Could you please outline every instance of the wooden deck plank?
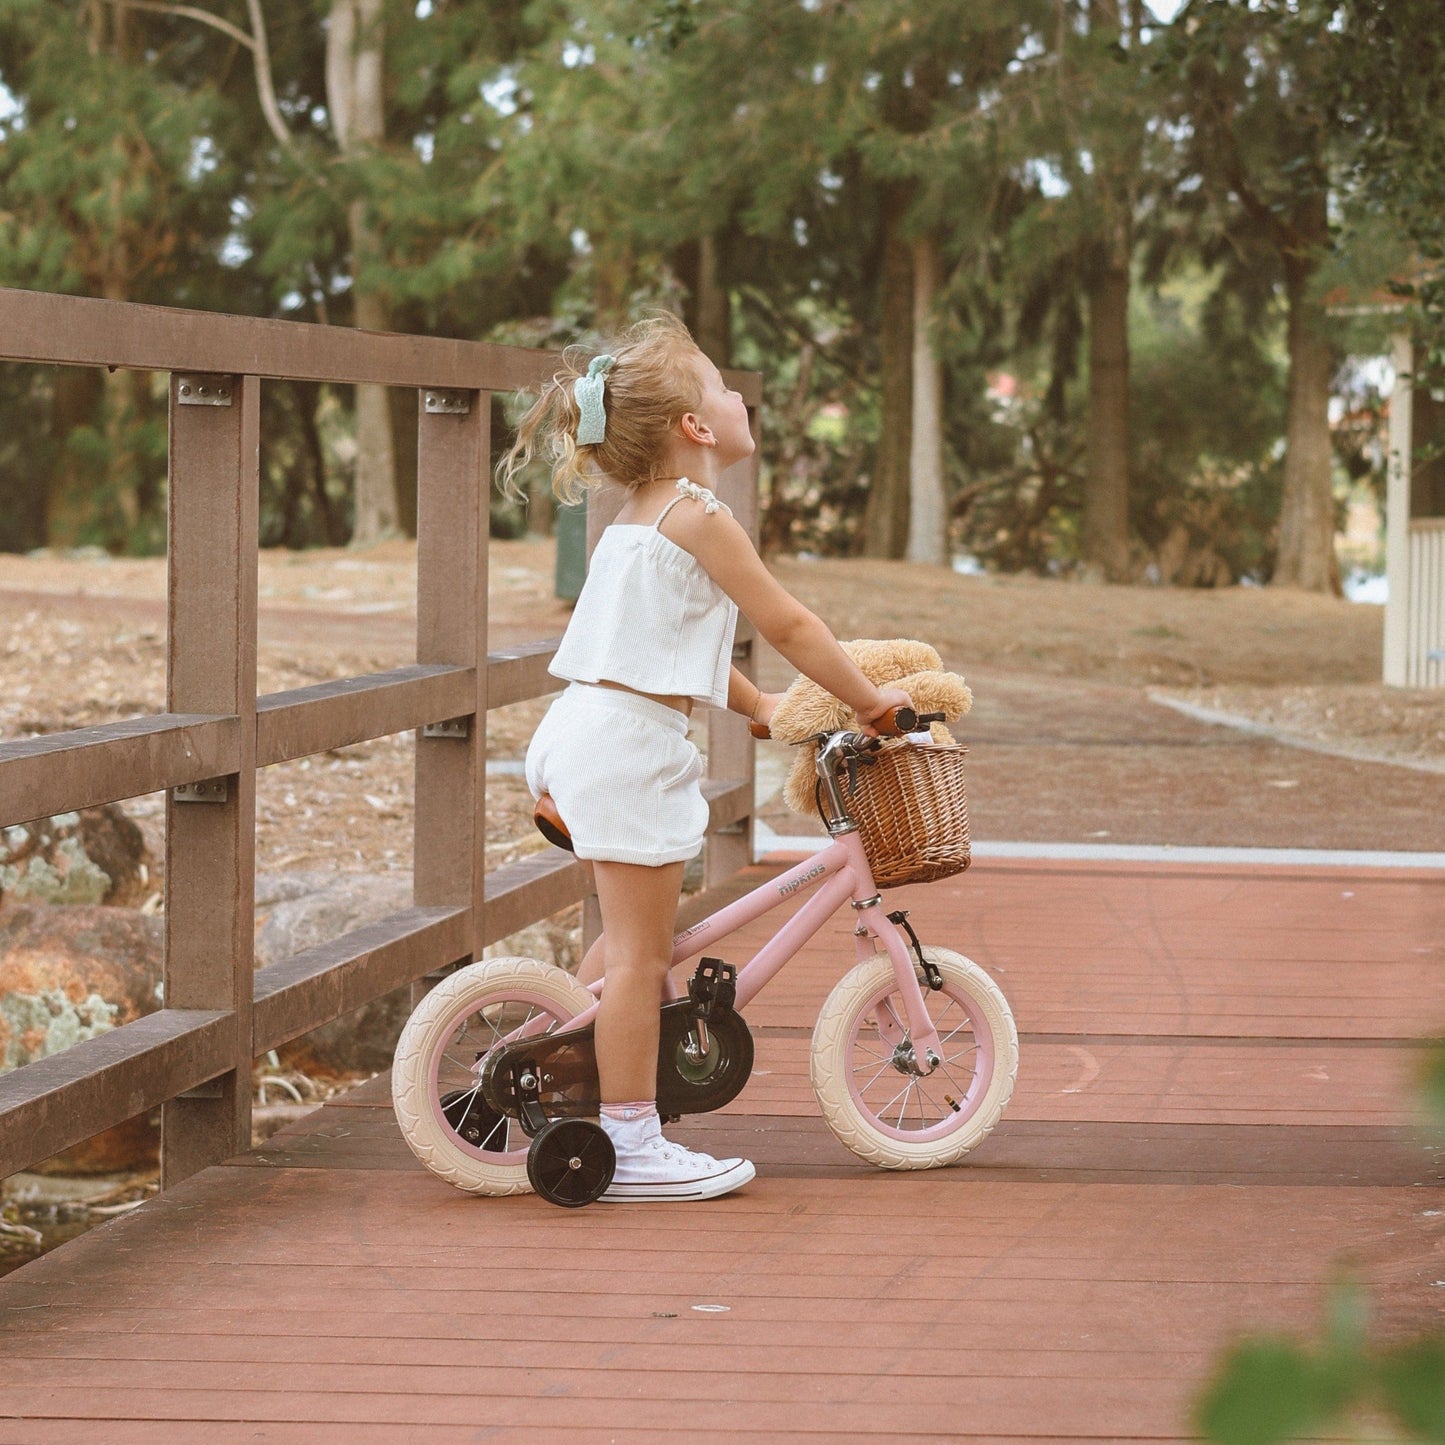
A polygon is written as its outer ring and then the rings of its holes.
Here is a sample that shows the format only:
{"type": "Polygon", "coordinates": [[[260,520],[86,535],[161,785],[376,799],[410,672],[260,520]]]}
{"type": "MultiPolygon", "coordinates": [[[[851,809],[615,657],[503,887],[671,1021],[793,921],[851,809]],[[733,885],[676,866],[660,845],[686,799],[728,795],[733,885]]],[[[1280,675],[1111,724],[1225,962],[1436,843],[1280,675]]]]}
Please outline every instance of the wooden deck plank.
{"type": "Polygon", "coordinates": [[[1341,872],[1254,876],[1223,870],[1007,866],[917,891],[909,904],[922,934],[994,963],[1024,1032],[1017,1098],[997,1130],[957,1169],[884,1175],[844,1151],[819,1119],[807,1080],[808,1038],[818,1005],[854,957],[847,932],[814,942],[751,1008],[759,1070],[733,1107],[674,1126],[677,1137],[714,1151],[745,1149],[760,1167],[747,1190],[682,1211],[624,1205],[560,1212],[533,1198],[469,1199],[424,1173],[396,1132],[384,1075],[270,1140],[0,1281],[0,1441],[240,1440],[650,1439],[663,1433],[766,1440],[853,1438],[1064,1441],[1189,1439],[1188,1405],[1224,1343],[1239,1329],[1310,1330],[1341,1256],[1357,1259],[1387,1329],[1438,1318],[1445,1238],[1438,1202],[1445,1152],[1409,1127],[1420,1022],[1443,1017],[1440,878],[1341,872]]]}

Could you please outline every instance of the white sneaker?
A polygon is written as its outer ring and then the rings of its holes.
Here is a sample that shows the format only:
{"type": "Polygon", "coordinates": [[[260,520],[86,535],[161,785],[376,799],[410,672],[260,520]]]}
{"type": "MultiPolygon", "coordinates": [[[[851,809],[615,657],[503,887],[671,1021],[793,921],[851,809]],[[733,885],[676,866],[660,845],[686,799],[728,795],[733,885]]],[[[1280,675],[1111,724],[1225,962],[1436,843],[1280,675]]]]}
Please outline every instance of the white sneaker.
{"type": "Polygon", "coordinates": [[[599,1198],[604,1202],[703,1200],[721,1196],[753,1180],[756,1172],[751,1162],[737,1157],[720,1161],[707,1154],[693,1151],[662,1137],[660,1119],[653,1113],[644,1118],[622,1121],[603,1115],[600,1123],[613,1142],[618,1161],[611,1185],[599,1198]]]}

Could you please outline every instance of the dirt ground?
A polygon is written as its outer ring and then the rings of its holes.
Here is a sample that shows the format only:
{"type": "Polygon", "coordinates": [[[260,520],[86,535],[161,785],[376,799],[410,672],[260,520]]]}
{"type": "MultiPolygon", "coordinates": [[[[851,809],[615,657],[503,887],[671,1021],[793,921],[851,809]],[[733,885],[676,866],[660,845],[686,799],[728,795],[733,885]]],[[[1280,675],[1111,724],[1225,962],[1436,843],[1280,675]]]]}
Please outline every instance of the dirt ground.
{"type": "MultiPolygon", "coordinates": [[[[975,689],[975,712],[955,730],[974,750],[971,792],[974,837],[984,839],[1427,849],[1445,848],[1445,690],[1397,690],[1380,684],[1381,608],[1271,589],[1186,590],[1101,586],[1023,577],[965,576],[909,563],[775,558],[774,573],[842,636],[909,636],[930,640],[975,689]],[[1205,723],[1162,704],[1170,700],[1255,724],[1260,733],[1205,723]]],[[[162,710],[164,704],[165,568],[162,560],[0,556],[0,741],[162,710]]],[[[266,693],[413,661],[415,546],[398,541],[364,551],[264,552],[260,564],[259,691],[266,693]]],[[[258,868],[263,872],[327,866],[347,871],[391,871],[410,867],[412,739],[403,735],[265,769],[258,782],[258,868]]],[[[492,543],[489,594],[491,645],[559,634],[568,611],[553,595],[554,544],[532,539],[492,543]]],[[[488,866],[542,846],[530,826],[520,763],[544,699],[494,711],[489,718],[488,866]]],[[[163,799],[159,794],[127,803],[160,858],[163,799]]],[[[765,797],[759,815],[779,833],[809,832],[810,826],[765,797]]],[[[792,669],[764,648],[763,683],[782,688],[792,669]]],[[[778,779],[787,762],[763,746],[758,759],[766,783],[778,779]]]]}

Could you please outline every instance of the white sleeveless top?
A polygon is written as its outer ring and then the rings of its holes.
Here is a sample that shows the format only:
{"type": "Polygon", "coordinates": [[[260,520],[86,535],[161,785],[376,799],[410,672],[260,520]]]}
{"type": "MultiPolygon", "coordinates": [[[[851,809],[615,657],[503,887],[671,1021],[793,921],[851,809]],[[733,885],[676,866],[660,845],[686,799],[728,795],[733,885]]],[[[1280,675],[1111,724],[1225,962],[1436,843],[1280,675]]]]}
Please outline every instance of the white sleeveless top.
{"type": "Polygon", "coordinates": [[[657,530],[665,515],[684,497],[704,502],[707,512],[730,511],[711,491],[684,478],[677,481],[678,494],[652,524],[609,524],[598,539],[581,593],[549,672],[558,678],[584,683],[613,682],[641,692],[689,697],[701,703],[725,708],[737,615],[736,605],[715,583],[694,556],[657,530]]]}

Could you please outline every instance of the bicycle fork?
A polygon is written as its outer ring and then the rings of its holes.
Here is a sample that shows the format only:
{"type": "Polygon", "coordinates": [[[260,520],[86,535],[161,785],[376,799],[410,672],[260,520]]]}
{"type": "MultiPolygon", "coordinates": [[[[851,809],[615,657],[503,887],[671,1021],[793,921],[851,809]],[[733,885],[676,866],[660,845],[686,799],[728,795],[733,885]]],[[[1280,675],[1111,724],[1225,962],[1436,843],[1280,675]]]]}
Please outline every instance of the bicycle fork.
{"type": "Polygon", "coordinates": [[[932,981],[936,972],[923,957],[916,935],[906,921],[906,913],[884,914],[879,896],[851,904],[859,915],[853,931],[859,959],[865,962],[877,952],[876,944],[881,943],[892,962],[899,993],[905,1006],[902,1019],[888,999],[875,1012],[880,1037],[893,1053],[893,1063],[902,1071],[923,1078],[933,1073],[943,1059],[943,1049],[925,1002],[917,970],[923,969],[930,988],[939,986],[932,981]]]}

